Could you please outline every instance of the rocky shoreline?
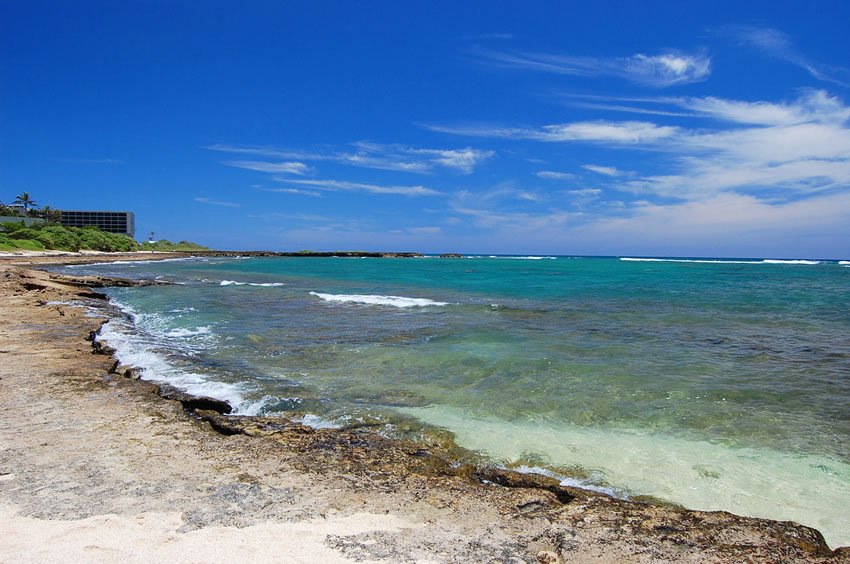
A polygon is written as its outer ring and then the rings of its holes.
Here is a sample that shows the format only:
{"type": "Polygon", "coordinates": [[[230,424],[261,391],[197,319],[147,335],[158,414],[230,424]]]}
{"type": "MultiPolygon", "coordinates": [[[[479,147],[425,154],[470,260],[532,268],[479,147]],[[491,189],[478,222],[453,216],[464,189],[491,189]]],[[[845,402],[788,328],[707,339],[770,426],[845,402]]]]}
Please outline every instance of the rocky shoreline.
{"type": "MultiPolygon", "coordinates": [[[[119,366],[108,349],[92,338],[106,319],[89,316],[73,303],[87,300],[103,311],[104,296],[93,289],[111,285],[148,283],[98,277],[71,277],[0,264],[0,292],[3,314],[0,324],[0,406],[9,416],[0,429],[0,507],[14,508],[15,520],[38,519],[43,531],[49,528],[45,521],[79,522],[112,514],[132,520],[149,513],[177,513],[172,541],[188,542],[189,531],[221,534],[220,528],[235,528],[248,546],[255,527],[279,526],[277,553],[281,561],[300,561],[281,556],[303,540],[284,534],[288,527],[308,523],[319,533],[304,560],[432,561],[605,562],[683,561],[850,562],[850,548],[831,550],[817,531],[797,524],[615,499],[603,494],[562,486],[553,478],[487,467],[471,453],[460,450],[450,438],[416,442],[385,438],[367,426],[339,429],[315,429],[277,417],[232,416],[226,402],[193,396],[139,379],[135,368],[119,366]],[[355,515],[372,529],[351,533],[349,519],[355,515]],[[38,416],[24,415],[26,405],[35,405],[38,416]],[[79,467],[67,463],[80,456],[79,467]],[[315,524],[318,515],[326,527],[315,524]]],[[[0,540],[0,561],[35,561],[36,547],[0,540]]],[[[104,260],[68,256],[60,262],[104,260]]],[[[218,560],[214,552],[194,560],[218,560]]]]}

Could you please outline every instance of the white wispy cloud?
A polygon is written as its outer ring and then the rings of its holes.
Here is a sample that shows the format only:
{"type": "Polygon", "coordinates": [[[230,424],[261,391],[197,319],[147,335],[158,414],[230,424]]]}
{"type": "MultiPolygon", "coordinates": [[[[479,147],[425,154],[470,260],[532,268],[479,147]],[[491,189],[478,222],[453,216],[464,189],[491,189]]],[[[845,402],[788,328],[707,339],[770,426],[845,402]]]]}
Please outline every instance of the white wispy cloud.
{"type": "Polygon", "coordinates": [[[736,123],[759,125],[787,125],[810,122],[841,123],[850,118],[850,111],[839,98],[823,90],[813,89],[803,89],[797,99],[776,102],[727,99],[710,96],[700,97],[625,97],[569,94],[564,96],[564,103],[571,106],[650,115],[659,115],[676,117],[709,118],[736,123]],[[593,100],[589,105],[582,100],[593,100]],[[626,107],[623,103],[631,104],[626,107]]]}
{"type": "Polygon", "coordinates": [[[450,209],[453,213],[470,217],[475,225],[479,228],[509,230],[515,232],[536,232],[542,230],[550,230],[556,227],[563,227],[571,218],[573,214],[560,210],[552,210],[540,213],[504,211],[499,211],[491,209],[482,209],[459,206],[455,206],[450,209]]]}
{"type": "Polygon", "coordinates": [[[214,151],[239,154],[265,156],[286,159],[298,159],[302,156],[292,156],[293,152],[282,150],[274,147],[268,146],[236,145],[224,143],[219,143],[204,146],[201,148],[214,151]]]}
{"type": "Polygon", "coordinates": [[[793,44],[790,37],[784,32],[775,28],[743,25],[734,25],[721,28],[720,33],[731,37],[740,44],[754,47],[771,56],[797,66],[805,70],[816,79],[844,86],[849,86],[847,80],[850,79],[850,72],[847,68],[833,65],[827,65],[816,62],[803,55],[793,44]]]}
{"type": "Polygon", "coordinates": [[[428,130],[458,135],[480,137],[524,139],[552,142],[573,142],[578,141],[621,144],[651,143],[674,136],[678,131],[678,127],[660,125],[642,121],[622,121],[618,122],[600,120],[547,125],[535,128],[524,128],[483,125],[444,125],[426,124],[422,126],[428,130]]]}
{"type": "Polygon", "coordinates": [[[595,197],[601,194],[603,190],[596,188],[584,188],[586,189],[570,190],[568,193],[575,196],[586,197],[595,197]]]}
{"type": "Polygon", "coordinates": [[[850,109],[842,103],[840,99],[822,90],[806,90],[796,100],[789,102],[778,102],[732,100],[713,97],[668,99],[667,102],[691,109],[703,115],[731,122],[758,125],[789,125],[814,122],[825,123],[843,123],[850,119],[850,109]]]}
{"type": "Polygon", "coordinates": [[[295,179],[275,177],[274,180],[285,183],[309,186],[317,190],[330,191],[357,191],[375,194],[392,194],[410,196],[438,196],[443,194],[436,190],[422,186],[391,186],[336,180],[317,180],[295,179]]]}
{"type": "Polygon", "coordinates": [[[569,173],[553,171],[539,171],[534,174],[540,178],[551,180],[568,180],[574,178],[574,175],[569,173]]]}
{"type": "Polygon", "coordinates": [[[622,173],[616,167],[604,166],[590,164],[586,164],[581,166],[586,170],[599,174],[607,176],[615,177],[620,175],[622,173]]]}
{"type": "Polygon", "coordinates": [[[587,109],[591,109],[648,115],[653,115],[673,117],[699,117],[698,114],[667,110],[655,109],[646,107],[634,106],[630,106],[619,104],[612,104],[608,103],[571,101],[566,105],[587,109]]]}
{"type": "MultiPolygon", "coordinates": [[[[661,125],[646,121],[598,121],[551,125],[534,128],[491,126],[427,126],[432,129],[449,133],[554,142],[599,143],[615,148],[629,148],[635,145],[666,155],[666,171],[661,174],[638,176],[629,172],[630,181],[617,183],[617,189],[637,193],[692,201],[712,197],[720,192],[757,193],[781,202],[830,190],[847,189],[850,185],[850,108],[841,99],[822,90],[804,90],[797,98],[789,101],[747,101],[710,97],[632,98],[631,103],[673,106],[691,110],[701,117],[734,124],[736,127],[696,128],[661,125]]],[[[613,177],[622,173],[615,168],[590,164],[583,169],[613,177]]],[[[542,178],[558,178],[557,175],[540,174],[542,178]]]]}
{"type": "Polygon", "coordinates": [[[703,109],[718,119],[735,123],[740,127],[715,130],[680,130],[678,134],[657,147],[670,153],[673,158],[666,174],[644,176],[619,185],[621,189],[667,197],[695,200],[710,198],[721,192],[760,194],[774,203],[783,202],[831,190],[847,190],[850,185],[850,109],[837,98],[820,91],[809,91],[795,101],[786,103],[746,102],[714,98],[688,99],[676,102],[703,109]]]}
{"type": "Polygon", "coordinates": [[[311,167],[301,162],[275,162],[253,161],[224,161],[222,164],[233,167],[241,168],[260,172],[273,173],[286,173],[300,175],[305,175],[312,171],[311,167]]]}
{"type": "Polygon", "coordinates": [[[205,197],[197,197],[193,199],[196,202],[211,205],[227,207],[241,207],[241,204],[233,202],[223,201],[216,200],[205,197]]]}
{"type": "Polygon", "coordinates": [[[624,253],[635,253],[668,255],[672,253],[712,256],[776,256],[777,241],[785,242],[781,257],[829,257],[829,248],[837,248],[836,242],[850,240],[850,223],[847,218],[850,207],[850,191],[831,194],[780,204],[763,201],[753,196],[731,193],[717,194],[703,200],[661,205],[647,203],[634,209],[630,215],[604,218],[579,226],[565,234],[573,243],[589,250],[609,248],[613,245],[624,253]]]}
{"type": "Polygon", "coordinates": [[[245,154],[284,159],[292,159],[297,162],[229,161],[224,164],[266,172],[285,172],[299,174],[306,174],[311,170],[306,164],[297,161],[320,162],[330,162],[363,168],[418,173],[430,173],[437,169],[449,169],[465,174],[471,173],[479,165],[495,155],[494,151],[471,148],[449,149],[419,148],[396,144],[383,144],[364,141],[352,143],[345,147],[324,147],[312,150],[289,150],[263,146],[237,146],[225,144],[209,145],[206,149],[237,154],[245,154]],[[286,169],[286,165],[292,165],[291,170],[286,169]],[[273,170],[278,166],[282,170],[273,170]]]}
{"type": "Polygon", "coordinates": [[[496,153],[493,151],[487,151],[468,148],[458,150],[413,149],[407,149],[414,154],[430,157],[433,162],[447,168],[452,168],[467,174],[471,173],[477,165],[483,161],[492,157],[496,153]]]}
{"type": "Polygon", "coordinates": [[[584,76],[616,76],[639,84],[656,87],[665,87],[702,81],[711,74],[711,58],[705,53],[689,54],[677,51],[671,51],[653,55],[639,53],[631,56],[610,58],[588,57],[543,53],[492,51],[479,49],[474,52],[481,59],[499,66],[561,74],[584,76]]]}
{"type": "Polygon", "coordinates": [[[303,195],[313,197],[325,197],[322,193],[316,191],[308,190],[303,190],[295,188],[262,188],[262,190],[268,192],[283,193],[299,195],[303,195]]]}

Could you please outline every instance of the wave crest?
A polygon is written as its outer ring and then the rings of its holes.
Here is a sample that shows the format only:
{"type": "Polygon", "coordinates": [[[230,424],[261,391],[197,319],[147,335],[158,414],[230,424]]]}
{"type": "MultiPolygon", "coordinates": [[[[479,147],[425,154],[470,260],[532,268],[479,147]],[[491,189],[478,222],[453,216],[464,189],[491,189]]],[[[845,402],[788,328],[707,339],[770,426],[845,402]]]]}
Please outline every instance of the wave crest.
{"type": "Polygon", "coordinates": [[[396,296],[372,295],[360,295],[330,294],[314,292],[310,292],[310,294],[328,302],[349,303],[355,303],[369,305],[382,305],[402,308],[451,305],[449,303],[436,301],[425,298],[415,298],[396,296]]]}

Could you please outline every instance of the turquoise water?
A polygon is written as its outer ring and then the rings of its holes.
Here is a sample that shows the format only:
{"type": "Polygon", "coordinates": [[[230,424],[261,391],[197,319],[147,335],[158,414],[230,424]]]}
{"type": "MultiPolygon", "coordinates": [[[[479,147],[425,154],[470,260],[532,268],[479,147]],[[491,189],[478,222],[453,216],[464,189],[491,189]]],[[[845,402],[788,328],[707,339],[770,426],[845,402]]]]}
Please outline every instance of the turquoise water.
{"type": "Polygon", "coordinates": [[[98,265],[74,270],[135,277],[163,277],[179,285],[110,290],[110,295],[131,317],[111,323],[103,337],[118,348],[123,361],[147,368],[145,378],[170,381],[193,392],[226,398],[245,414],[287,413],[315,426],[338,426],[357,419],[384,421],[391,433],[393,421],[406,416],[453,432],[459,445],[477,450],[501,464],[550,471],[566,481],[625,495],[652,495],[699,509],[722,509],[748,515],[795,520],[821,529],[832,546],[850,544],[850,279],[850,266],[834,262],[690,261],[634,261],[611,258],[480,258],[456,259],[318,259],[314,258],[218,259],[98,265]]]}

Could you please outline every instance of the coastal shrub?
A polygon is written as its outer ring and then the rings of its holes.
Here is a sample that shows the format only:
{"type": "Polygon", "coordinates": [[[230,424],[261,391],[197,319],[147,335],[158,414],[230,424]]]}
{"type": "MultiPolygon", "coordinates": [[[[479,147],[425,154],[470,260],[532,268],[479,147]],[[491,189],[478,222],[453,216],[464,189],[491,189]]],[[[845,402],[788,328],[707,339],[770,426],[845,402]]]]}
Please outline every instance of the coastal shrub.
{"type": "Polygon", "coordinates": [[[142,250],[149,251],[182,251],[186,252],[211,250],[209,248],[189,241],[182,240],[177,243],[165,239],[154,241],[155,242],[144,242],[140,245],[142,250]]]}
{"type": "Polygon", "coordinates": [[[0,223],[0,231],[7,233],[12,233],[26,228],[23,221],[12,221],[10,222],[0,223]]]}
{"type": "Polygon", "coordinates": [[[42,228],[39,232],[50,237],[54,244],[51,248],[72,251],[76,251],[80,250],[82,243],[81,238],[70,229],[57,225],[53,224],[42,228]]]}
{"type": "Polygon", "coordinates": [[[164,251],[198,251],[209,250],[208,248],[185,240],[176,243],[166,240],[141,245],[127,235],[104,232],[95,226],[81,227],[68,227],[54,223],[43,223],[26,226],[20,221],[0,223],[0,243],[2,250],[42,250],[46,249],[68,251],[91,250],[105,252],[131,252],[139,250],[164,251]]]}
{"type": "Polygon", "coordinates": [[[36,240],[24,239],[12,239],[4,236],[0,236],[0,250],[4,251],[25,250],[40,251],[45,249],[44,245],[40,242],[36,240]]]}
{"type": "Polygon", "coordinates": [[[102,231],[96,227],[90,226],[82,228],[71,228],[79,236],[81,243],[80,248],[84,249],[111,252],[128,252],[138,250],[138,244],[132,239],[125,235],[108,233],[102,231]]]}
{"type": "Polygon", "coordinates": [[[42,250],[46,249],[68,251],[78,251],[82,249],[111,252],[129,252],[138,250],[138,244],[131,238],[122,234],[105,233],[96,227],[75,228],[54,224],[41,224],[26,226],[18,222],[7,222],[0,225],[4,250],[20,249],[25,250],[42,250]]]}

